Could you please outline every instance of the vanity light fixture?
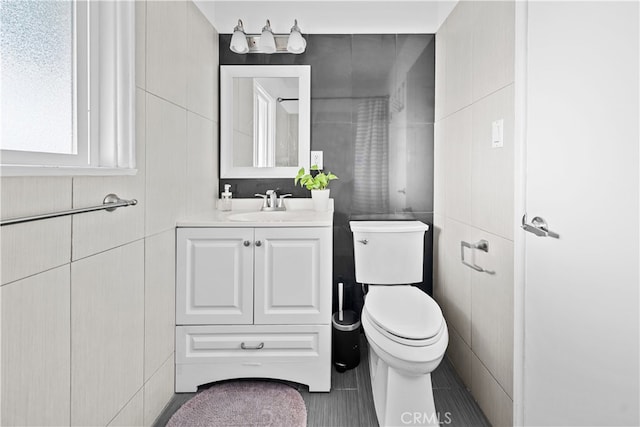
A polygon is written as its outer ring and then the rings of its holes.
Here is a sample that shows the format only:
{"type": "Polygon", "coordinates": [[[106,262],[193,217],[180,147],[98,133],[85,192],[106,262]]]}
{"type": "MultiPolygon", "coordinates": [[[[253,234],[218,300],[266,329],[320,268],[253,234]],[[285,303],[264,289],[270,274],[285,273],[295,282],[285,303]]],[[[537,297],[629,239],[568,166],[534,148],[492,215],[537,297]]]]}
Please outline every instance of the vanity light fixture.
{"type": "Polygon", "coordinates": [[[254,53],[264,53],[268,54],[277,53],[287,53],[300,54],[305,52],[306,46],[306,42],[297,23],[297,18],[294,22],[294,26],[290,29],[290,34],[273,34],[269,20],[266,21],[266,25],[263,27],[260,35],[247,35],[244,30],[242,21],[239,18],[238,23],[234,30],[230,44],[230,49],[234,52],[239,54],[254,53]]]}

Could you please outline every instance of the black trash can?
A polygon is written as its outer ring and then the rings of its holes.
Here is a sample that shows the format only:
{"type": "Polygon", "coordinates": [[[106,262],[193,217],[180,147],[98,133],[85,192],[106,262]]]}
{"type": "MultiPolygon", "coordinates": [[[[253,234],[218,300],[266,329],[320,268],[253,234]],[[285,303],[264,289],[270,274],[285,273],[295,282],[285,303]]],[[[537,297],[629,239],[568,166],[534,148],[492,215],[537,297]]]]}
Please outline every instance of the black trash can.
{"type": "Polygon", "coordinates": [[[333,313],[332,322],[333,326],[332,331],[333,362],[339,372],[343,372],[349,369],[355,368],[360,363],[360,347],[359,349],[360,321],[356,313],[350,310],[342,311],[342,320],[340,317],[340,312],[333,313]]]}

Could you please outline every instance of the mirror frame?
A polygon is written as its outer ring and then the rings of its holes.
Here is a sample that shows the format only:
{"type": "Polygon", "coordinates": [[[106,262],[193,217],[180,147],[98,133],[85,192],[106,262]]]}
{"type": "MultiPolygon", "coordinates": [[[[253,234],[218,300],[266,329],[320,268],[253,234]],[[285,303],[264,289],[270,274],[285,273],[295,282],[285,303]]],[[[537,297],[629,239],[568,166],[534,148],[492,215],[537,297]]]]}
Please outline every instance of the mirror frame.
{"type": "Polygon", "coordinates": [[[309,170],[310,156],[310,97],[311,93],[310,70],[310,65],[290,65],[278,66],[274,65],[260,66],[237,66],[220,66],[220,137],[220,178],[294,178],[301,167],[309,170]],[[299,81],[299,98],[298,165],[288,167],[242,167],[233,165],[233,113],[234,109],[233,90],[233,81],[235,77],[257,78],[297,77],[299,81]]]}

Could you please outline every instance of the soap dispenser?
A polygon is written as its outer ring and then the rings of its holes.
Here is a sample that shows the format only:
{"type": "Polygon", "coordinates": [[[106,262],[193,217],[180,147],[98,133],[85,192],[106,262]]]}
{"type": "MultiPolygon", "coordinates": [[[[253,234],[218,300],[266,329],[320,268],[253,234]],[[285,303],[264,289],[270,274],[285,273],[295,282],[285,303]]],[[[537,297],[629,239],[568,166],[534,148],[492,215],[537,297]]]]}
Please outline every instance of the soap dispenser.
{"type": "Polygon", "coordinates": [[[231,211],[232,207],[232,194],[230,190],[231,185],[229,184],[225,184],[225,190],[221,195],[221,197],[219,209],[222,211],[231,211]]]}

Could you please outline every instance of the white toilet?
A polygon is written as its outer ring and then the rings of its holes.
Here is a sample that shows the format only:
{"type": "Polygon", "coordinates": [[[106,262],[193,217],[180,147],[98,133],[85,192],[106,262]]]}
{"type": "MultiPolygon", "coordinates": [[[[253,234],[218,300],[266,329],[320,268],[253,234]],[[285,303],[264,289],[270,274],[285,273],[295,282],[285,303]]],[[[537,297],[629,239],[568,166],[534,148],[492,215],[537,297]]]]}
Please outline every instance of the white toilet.
{"type": "Polygon", "coordinates": [[[370,285],[366,296],[361,320],[370,347],[369,356],[372,390],[378,422],[381,426],[426,425],[438,425],[438,415],[435,409],[430,373],[438,366],[444,355],[448,342],[447,326],[437,303],[430,296],[409,284],[421,282],[423,278],[424,235],[429,226],[419,221],[350,221],[354,239],[355,271],[357,282],[370,285]]]}

